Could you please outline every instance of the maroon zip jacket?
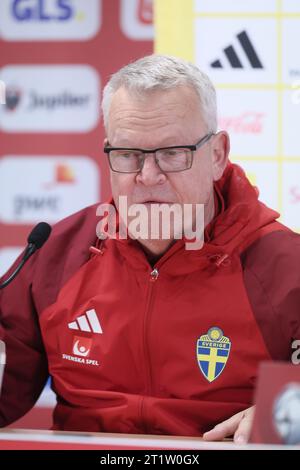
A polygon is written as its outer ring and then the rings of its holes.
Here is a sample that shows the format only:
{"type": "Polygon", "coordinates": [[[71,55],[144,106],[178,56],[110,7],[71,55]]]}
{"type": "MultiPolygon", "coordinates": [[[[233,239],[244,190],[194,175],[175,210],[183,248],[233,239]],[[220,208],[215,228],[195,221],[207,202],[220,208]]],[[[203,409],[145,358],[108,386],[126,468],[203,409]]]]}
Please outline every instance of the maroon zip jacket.
{"type": "Polygon", "coordinates": [[[300,236],[275,221],[277,214],[258,201],[256,192],[239,167],[230,164],[215,187],[220,203],[220,211],[207,230],[206,242],[201,250],[186,251],[182,240],[176,242],[154,266],[150,266],[139,244],[130,240],[107,240],[98,254],[91,256],[88,247],[96,245],[96,206],[89,207],[56,224],[48,242],[27,264],[16,280],[0,294],[0,338],[6,342],[7,356],[0,407],[0,424],[4,426],[19,418],[34,405],[50,372],[58,401],[54,414],[54,429],[189,435],[200,435],[214,425],[251,405],[259,361],[270,359],[291,360],[293,339],[300,339],[300,236]]]}

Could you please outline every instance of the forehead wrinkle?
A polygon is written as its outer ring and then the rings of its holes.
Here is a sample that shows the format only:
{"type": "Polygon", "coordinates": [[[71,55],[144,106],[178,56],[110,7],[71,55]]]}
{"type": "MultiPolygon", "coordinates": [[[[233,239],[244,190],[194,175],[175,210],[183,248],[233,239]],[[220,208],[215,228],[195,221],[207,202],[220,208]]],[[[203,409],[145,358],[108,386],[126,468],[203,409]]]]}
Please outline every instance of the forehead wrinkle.
{"type": "Polygon", "coordinates": [[[199,103],[197,95],[194,90],[189,87],[181,86],[168,90],[153,90],[148,93],[142,94],[138,94],[132,93],[123,87],[120,88],[113,94],[110,109],[110,113],[113,109],[115,114],[123,112],[149,114],[154,113],[154,114],[174,112],[175,111],[178,116],[185,116],[189,110],[199,108],[199,103]]]}
{"type": "Polygon", "coordinates": [[[168,135],[170,129],[172,135],[175,133],[176,136],[180,128],[184,119],[184,114],[181,119],[176,116],[172,115],[160,115],[150,116],[146,114],[136,115],[130,115],[120,112],[119,111],[118,116],[114,115],[113,133],[115,137],[117,136],[123,135],[124,132],[129,135],[134,134],[138,132],[150,134],[159,130],[161,136],[168,135]],[[174,130],[174,126],[176,126],[176,131],[174,130]]]}
{"type": "Polygon", "coordinates": [[[175,102],[174,105],[169,105],[165,107],[159,106],[155,107],[151,109],[143,109],[139,107],[132,107],[134,106],[126,107],[122,106],[122,108],[118,107],[118,109],[114,111],[114,121],[125,120],[132,120],[132,122],[152,120],[158,121],[164,119],[169,118],[170,115],[179,118],[183,118],[187,115],[190,110],[187,106],[183,106],[175,102]]]}
{"type": "Polygon", "coordinates": [[[117,133],[124,131],[130,132],[130,133],[141,130],[141,131],[145,132],[145,122],[148,125],[146,129],[147,133],[159,129],[161,132],[170,127],[172,123],[159,119],[151,120],[147,123],[147,120],[133,119],[127,118],[129,119],[121,119],[120,123],[115,131],[117,133]]]}

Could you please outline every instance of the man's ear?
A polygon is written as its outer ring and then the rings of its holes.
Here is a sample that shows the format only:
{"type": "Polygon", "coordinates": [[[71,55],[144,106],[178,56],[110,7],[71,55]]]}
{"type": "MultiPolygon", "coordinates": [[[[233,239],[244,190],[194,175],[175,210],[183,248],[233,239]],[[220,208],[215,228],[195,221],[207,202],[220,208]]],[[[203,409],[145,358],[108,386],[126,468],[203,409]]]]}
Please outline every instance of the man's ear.
{"type": "Polygon", "coordinates": [[[106,136],[103,142],[103,146],[106,147],[108,143],[108,139],[106,136]]]}
{"type": "Polygon", "coordinates": [[[225,131],[220,131],[213,137],[211,145],[212,153],[213,177],[214,181],[219,180],[222,176],[228,162],[228,157],[230,149],[230,139],[228,133],[225,131]]]}

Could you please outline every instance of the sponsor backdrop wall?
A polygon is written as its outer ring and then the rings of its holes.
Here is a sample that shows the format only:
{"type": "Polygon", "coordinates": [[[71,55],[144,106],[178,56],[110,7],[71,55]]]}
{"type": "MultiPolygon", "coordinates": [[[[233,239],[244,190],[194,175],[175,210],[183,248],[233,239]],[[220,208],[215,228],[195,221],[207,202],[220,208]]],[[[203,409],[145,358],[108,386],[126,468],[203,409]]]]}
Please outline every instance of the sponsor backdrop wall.
{"type": "Polygon", "coordinates": [[[230,134],[232,143],[231,158],[245,169],[251,181],[259,187],[261,200],[281,213],[283,223],[300,232],[300,56],[299,52],[300,34],[300,0],[184,0],[155,0],[156,41],[155,46],[156,52],[173,54],[191,60],[209,75],[216,86],[219,105],[219,127],[227,130],[230,134]]]}
{"type": "Polygon", "coordinates": [[[41,220],[53,223],[85,206],[109,198],[108,169],[102,149],[103,133],[100,109],[101,92],[110,74],[129,61],[153,51],[152,0],[0,0],[0,275],[4,273],[26,243],[26,239],[31,227],[41,220]]]}

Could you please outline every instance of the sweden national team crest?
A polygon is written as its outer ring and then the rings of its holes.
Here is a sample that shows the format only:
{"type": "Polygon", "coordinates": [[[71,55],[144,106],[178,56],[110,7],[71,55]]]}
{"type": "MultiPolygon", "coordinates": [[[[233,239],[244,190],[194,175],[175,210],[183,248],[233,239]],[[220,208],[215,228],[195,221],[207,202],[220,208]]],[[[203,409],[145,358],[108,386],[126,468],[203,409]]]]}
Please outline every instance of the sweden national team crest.
{"type": "Polygon", "coordinates": [[[231,345],[229,338],[223,336],[223,331],[217,327],[213,327],[208,330],[207,334],[200,337],[197,342],[197,360],[201,371],[207,380],[210,382],[214,381],[223,371],[226,365],[229,356],[231,345]]]}

